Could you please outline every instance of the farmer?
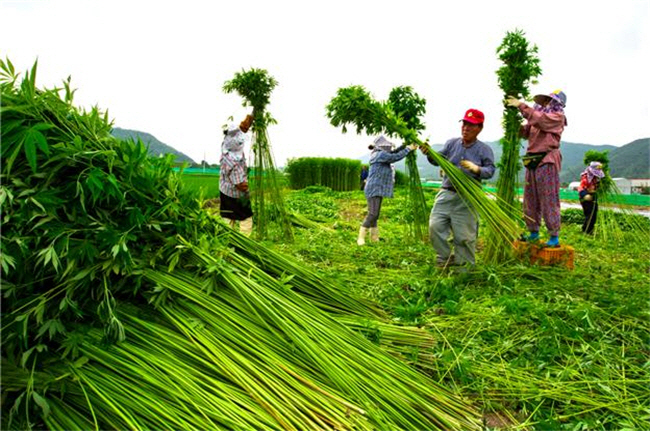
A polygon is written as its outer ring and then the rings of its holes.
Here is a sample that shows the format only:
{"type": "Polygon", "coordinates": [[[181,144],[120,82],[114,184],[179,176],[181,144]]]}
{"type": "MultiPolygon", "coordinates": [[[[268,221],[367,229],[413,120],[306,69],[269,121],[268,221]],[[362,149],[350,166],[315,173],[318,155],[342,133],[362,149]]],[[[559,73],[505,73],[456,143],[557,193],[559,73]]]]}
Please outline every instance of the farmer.
{"type": "MultiPolygon", "coordinates": [[[[432,245],[436,252],[436,266],[440,268],[446,268],[451,265],[466,265],[473,266],[475,262],[475,252],[478,230],[478,219],[474,212],[462,198],[457,194],[453,184],[448,177],[444,175],[441,189],[436,196],[429,220],[429,235],[432,245]],[[453,232],[454,255],[449,244],[449,237],[453,232]]],[[[439,154],[461,169],[467,176],[477,181],[490,178],[494,175],[495,169],[493,151],[488,145],[478,140],[478,135],[482,131],[484,122],[484,115],[481,111],[474,109],[468,109],[462,119],[461,137],[448,140],[439,154]]],[[[424,145],[420,148],[431,164],[438,165],[430,155],[431,149],[428,145],[424,145]]]]}
{"type": "Polygon", "coordinates": [[[244,152],[245,136],[252,124],[253,119],[252,115],[248,115],[239,125],[231,124],[224,132],[224,139],[222,144],[220,166],[220,215],[227,221],[231,228],[236,228],[238,220],[240,224],[240,231],[248,236],[252,231],[252,218],[253,214],[250,199],[247,175],[247,166],[244,152]]]}
{"type": "Polygon", "coordinates": [[[525,222],[530,233],[525,239],[529,241],[535,241],[539,239],[539,229],[543,217],[550,237],[546,244],[550,247],[559,247],[560,217],[560,200],[559,196],[560,182],[559,176],[561,169],[562,156],[559,148],[562,133],[567,122],[564,110],[567,98],[564,92],[557,90],[547,95],[541,94],[534,96],[534,106],[532,107],[512,96],[508,96],[505,104],[519,109],[528,122],[522,127],[521,136],[528,140],[527,152],[523,159],[526,169],[524,191],[524,205],[525,222]]]}
{"type": "Polygon", "coordinates": [[[369,170],[364,190],[367,201],[368,213],[359,230],[357,244],[361,246],[365,244],[365,239],[369,231],[371,241],[379,241],[379,236],[377,224],[380,213],[382,201],[384,197],[393,197],[394,181],[394,168],[392,164],[406,157],[409,153],[418,147],[414,144],[405,146],[393,152],[394,145],[383,136],[378,136],[368,148],[372,150],[369,161],[369,170]]]}
{"type": "Polygon", "coordinates": [[[597,195],[597,191],[600,185],[601,180],[606,176],[602,169],[603,165],[597,161],[592,161],[582,173],[580,184],[578,188],[579,198],[585,218],[582,228],[582,232],[588,234],[592,234],[596,222],[598,210],[597,195]]]}

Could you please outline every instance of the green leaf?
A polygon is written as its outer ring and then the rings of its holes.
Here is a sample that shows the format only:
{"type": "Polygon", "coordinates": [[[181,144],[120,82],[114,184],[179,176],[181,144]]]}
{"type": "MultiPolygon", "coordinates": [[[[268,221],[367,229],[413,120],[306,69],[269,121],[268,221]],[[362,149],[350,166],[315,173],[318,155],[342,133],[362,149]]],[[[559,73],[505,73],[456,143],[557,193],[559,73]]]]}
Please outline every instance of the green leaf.
{"type": "Polygon", "coordinates": [[[35,402],[41,409],[43,418],[47,417],[49,415],[50,411],[50,407],[48,403],[45,398],[44,398],[36,392],[32,392],[32,397],[35,402]]]}
{"type": "MultiPolygon", "coordinates": [[[[42,151],[48,155],[49,155],[49,149],[45,137],[39,129],[38,125],[35,125],[26,132],[23,144],[26,157],[29,164],[33,172],[36,172],[37,168],[36,151],[37,146],[42,151]]],[[[43,129],[43,126],[39,128],[43,129]]]]}

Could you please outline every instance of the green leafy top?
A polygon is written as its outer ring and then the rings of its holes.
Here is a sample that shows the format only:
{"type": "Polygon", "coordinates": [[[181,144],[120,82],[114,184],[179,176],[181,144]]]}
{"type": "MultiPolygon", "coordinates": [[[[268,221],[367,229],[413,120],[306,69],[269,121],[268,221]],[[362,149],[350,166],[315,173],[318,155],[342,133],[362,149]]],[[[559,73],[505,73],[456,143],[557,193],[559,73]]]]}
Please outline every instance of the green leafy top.
{"type": "Polygon", "coordinates": [[[395,114],[405,121],[408,128],[417,131],[425,130],[425,126],[420,117],[426,113],[426,101],[413,91],[412,87],[408,86],[400,86],[392,89],[389,95],[388,102],[395,114]]]}
{"type": "Polygon", "coordinates": [[[270,96],[273,90],[279,84],[265,69],[259,69],[253,68],[249,70],[235,73],[234,78],[224,83],[223,87],[223,91],[227,93],[236,92],[244,98],[243,106],[252,106],[256,111],[263,112],[270,101],[270,96]]]}
{"type": "Polygon", "coordinates": [[[335,96],[326,107],[326,114],[333,126],[337,127],[341,126],[343,133],[347,133],[347,124],[355,124],[357,133],[364,131],[369,135],[384,133],[390,136],[399,136],[407,142],[417,142],[417,132],[409,128],[407,122],[394,112],[390,103],[376,101],[363,86],[356,85],[345,88],[340,88],[335,96]]]}
{"type": "Polygon", "coordinates": [[[528,87],[530,83],[537,83],[536,79],[542,72],[537,54],[538,50],[537,45],[530,46],[524,35],[523,30],[516,30],[506,34],[501,44],[497,49],[497,53],[503,64],[497,71],[499,86],[504,92],[505,95],[511,95],[517,97],[527,98],[530,96],[528,87]]]}

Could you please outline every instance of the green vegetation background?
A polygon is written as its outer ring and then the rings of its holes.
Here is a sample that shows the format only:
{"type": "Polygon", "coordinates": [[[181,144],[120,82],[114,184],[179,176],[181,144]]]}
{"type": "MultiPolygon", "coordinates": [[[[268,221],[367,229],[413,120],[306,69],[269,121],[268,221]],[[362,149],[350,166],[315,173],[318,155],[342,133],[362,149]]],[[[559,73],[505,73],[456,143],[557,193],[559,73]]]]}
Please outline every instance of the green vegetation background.
{"type": "MultiPolygon", "coordinates": [[[[435,256],[430,245],[408,241],[406,189],[398,187],[395,198],[385,200],[379,222],[381,241],[362,247],[356,246],[354,240],[359,225],[365,215],[366,203],[362,191],[336,192],[320,187],[309,187],[302,190],[287,192],[288,209],[320,223],[321,228],[295,229],[294,242],[266,244],[301,261],[354,292],[377,301],[399,322],[425,327],[437,338],[437,345],[429,351],[412,351],[412,360],[435,380],[451,387],[472,400],[484,411],[487,428],[522,425],[521,429],[634,429],[650,420],[649,363],[650,327],[650,241],[633,237],[606,242],[581,234],[582,212],[574,209],[564,210],[561,241],[575,248],[575,269],[531,266],[519,260],[495,266],[481,265],[481,251],[484,245],[480,239],[476,270],[465,274],[443,273],[434,268],[435,256]]],[[[427,189],[425,195],[430,209],[436,190],[427,189]]],[[[372,337],[382,337],[381,331],[377,328],[372,337]]]]}

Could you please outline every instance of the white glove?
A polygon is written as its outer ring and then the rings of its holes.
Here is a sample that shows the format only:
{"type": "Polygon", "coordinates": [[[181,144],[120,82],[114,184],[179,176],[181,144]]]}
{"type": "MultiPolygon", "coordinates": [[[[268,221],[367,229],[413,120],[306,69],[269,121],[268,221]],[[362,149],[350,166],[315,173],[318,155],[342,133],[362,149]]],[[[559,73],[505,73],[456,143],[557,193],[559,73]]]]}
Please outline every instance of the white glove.
{"type": "Polygon", "coordinates": [[[471,172],[475,174],[479,174],[480,172],[480,167],[472,162],[468,160],[462,160],[460,163],[461,166],[471,172]]]}
{"type": "Polygon", "coordinates": [[[518,99],[512,96],[508,96],[506,100],[506,104],[507,106],[516,107],[517,109],[522,102],[518,99]]]}
{"type": "Polygon", "coordinates": [[[418,145],[416,144],[411,144],[407,146],[411,151],[413,151],[417,149],[418,147],[418,145]]]}

